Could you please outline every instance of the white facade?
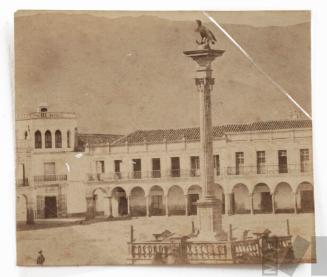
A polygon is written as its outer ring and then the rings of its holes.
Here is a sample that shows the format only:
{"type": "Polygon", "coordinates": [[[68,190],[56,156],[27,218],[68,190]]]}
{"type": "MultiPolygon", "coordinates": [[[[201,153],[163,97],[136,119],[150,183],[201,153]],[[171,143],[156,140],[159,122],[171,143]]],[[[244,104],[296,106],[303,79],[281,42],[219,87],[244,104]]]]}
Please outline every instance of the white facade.
{"type": "MultiPolygon", "coordinates": [[[[91,218],[97,215],[114,216],[128,215],[135,216],[178,214],[185,215],[196,213],[196,201],[201,195],[201,187],[198,168],[199,142],[194,128],[177,130],[160,130],[136,132],[125,136],[99,143],[90,139],[89,143],[84,143],[82,152],[77,152],[79,141],[75,115],[70,113],[54,113],[46,111],[41,111],[17,119],[16,124],[17,154],[17,195],[20,214],[17,219],[22,221],[26,216],[25,211],[33,210],[35,218],[53,217],[84,216],[91,218]],[[46,140],[46,131],[51,132],[51,148],[46,140]],[[41,134],[42,146],[38,148],[39,138],[35,135],[38,130],[41,134]],[[61,131],[61,145],[56,135],[57,131],[61,131]],[[162,140],[162,132],[166,133],[162,140]]],[[[221,201],[224,212],[231,215],[237,213],[282,213],[313,212],[312,141],[311,121],[292,121],[286,120],[252,125],[239,125],[221,127],[222,132],[214,137],[213,147],[216,163],[215,173],[216,195],[221,201]],[[249,128],[235,128],[244,126],[249,128]]]]}

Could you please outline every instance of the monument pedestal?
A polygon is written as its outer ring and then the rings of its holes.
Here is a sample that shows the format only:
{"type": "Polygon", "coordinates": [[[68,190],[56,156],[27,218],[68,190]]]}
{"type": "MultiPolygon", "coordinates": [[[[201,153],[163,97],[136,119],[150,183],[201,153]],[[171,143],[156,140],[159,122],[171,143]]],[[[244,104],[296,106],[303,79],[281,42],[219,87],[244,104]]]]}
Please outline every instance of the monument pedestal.
{"type": "Polygon", "coordinates": [[[195,240],[198,241],[216,241],[227,240],[227,233],[224,232],[222,227],[221,202],[220,200],[214,197],[207,197],[202,199],[197,202],[197,209],[199,225],[199,233],[195,240]]]}

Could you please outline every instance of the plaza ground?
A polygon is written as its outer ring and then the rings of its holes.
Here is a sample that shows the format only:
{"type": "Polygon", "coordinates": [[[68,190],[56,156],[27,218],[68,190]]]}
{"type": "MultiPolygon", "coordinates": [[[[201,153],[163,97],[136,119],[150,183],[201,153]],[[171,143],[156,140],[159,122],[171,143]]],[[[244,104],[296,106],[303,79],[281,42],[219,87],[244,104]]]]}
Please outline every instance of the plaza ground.
{"type": "MultiPolygon", "coordinates": [[[[97,265],[124,264],[128,263],[128,250],[127,243],[130,238],[130,226],[133,225],[135,232],[135,236],[136,241],[141,241],[153,239],[152,234],[161,232],[167,229],[178,234],[187,234],[191,233],[193,221],[196,228],[198,225],[196,216],[157,216],[153,217],[142,217],[122,220],[110,221],[100,221],[82,225],[80,220],[69,220],[59,223],[55,221],[38,221],[35,226],[25,228],[21,224],[17,230],[17,264],[22,265],[35,265],[38,251],[42,249],[46,260],[44,265],[97,265]]],[[[228,230],[230,224],[232,224],[233,232],[233,237],[241,239],[242,235],[245,230],[250,230],[250,232],[262,231],[266,228],[270,229],[274,235],[286,235],[287,229],[286,219],[289,219],[290,225],[290,231],[294,238],[298,235],[309,241],[314,234],[314,214],[286,214],[244,215],[223,216],[223,224],[224,230],[228,230]]],[[[311,246],[306,251],[304,258],[307,262],[311,260],[311,246]]]]}

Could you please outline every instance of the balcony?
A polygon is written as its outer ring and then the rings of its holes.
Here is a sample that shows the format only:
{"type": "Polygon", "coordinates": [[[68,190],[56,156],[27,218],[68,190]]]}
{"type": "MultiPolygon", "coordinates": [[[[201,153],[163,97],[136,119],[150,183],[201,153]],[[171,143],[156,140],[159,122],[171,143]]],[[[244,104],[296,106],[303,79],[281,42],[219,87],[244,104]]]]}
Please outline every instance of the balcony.
{"type": "Polygon", "coordinates": [[[35,183],[46,182],[51,182],[62,181],[66,181],[67,179],[67,175],[41,175],[37,176],[34,176],[34,181],[35,183]]]}
{"type": "Polygon", "coordinates": [[[306,165],[290,164],[288,165],[273,165],[251,166],[228,167],[227,167],[226,171],[226,175],[229,176],[246,176],[263,175],[267,176],[282,175],[308,175],[312,174],[312,165],[306,165]]]}
{"type": "Polygon", "coordinates": [[[16,186],[18,187],[22,187],[29,186],[28,178],[23,178],[21,179],[16,179],[16,186]]]}
{"type": "MultiPolygon", "coordinates": [[[[87,174],[87,180],[91,182],[102,181],[114,181],[154,179],[160,179],[162,180],[184,178],[200,178],[200,169],[172,169],[164,171],[165,170],[142,171],[120,172],[107,173],[93,174],[87,174]]],[[[228,167],[223,170],[222,168],[214,171],[215,178],[227,178],[235,176],[277,176],[294,175],[292,176],[311,175],[312,173],[312,166],[310,165],[302,166],[304,165],[296,165],[291,165],[284,166],[272,165],[267,165],[258,167],[256,166],[228,167]]]]}
{"type": "Polygon", "coordinates": [[[175,170],[170,170],[164,171],[162,170],[144,171],[118,172],[111,173],[93,174],[87,174],[88,181],[113,181],[126,180],[149,179],[161,179],[180,178],[199,177],[199,173],[198,170],[194,171],[195,170],[187,170],[173,169],[175,170]]]}
{"type": "Polygon", "coordinates": [[[36,119],[72,119],[76,118],[76,117],[75,113],[63,112],[32,112],[34,113],[25,114],[21,116],[17,116],[17,120],[36,119]]]}

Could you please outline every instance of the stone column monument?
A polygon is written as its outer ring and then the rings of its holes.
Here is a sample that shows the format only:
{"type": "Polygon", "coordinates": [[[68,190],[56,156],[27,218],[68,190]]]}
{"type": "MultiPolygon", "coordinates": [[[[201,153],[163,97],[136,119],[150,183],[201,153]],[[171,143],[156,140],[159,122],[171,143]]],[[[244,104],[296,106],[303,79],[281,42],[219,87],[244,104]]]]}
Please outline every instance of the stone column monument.
{"type": "Polygon", "coordinates": [[[222,56],[225,50],[215,50],[210,48],[210,43],[213,43],[214,36],[207,28],[205,31],[210,32],[212,37],[200,31],[202,38],[201,42],[196,41],[200,45],[201,49],[189,51],[184,51],[185,55],[193,59],[197,64],[195,83],[199,92],[200,112],[200,142],[201,146],[200,165],[202,192],[202,197],[197,203],[197,207],[200,230],[197,240],[205,241],[226,240],[226,235],[222,228],[221,201],[216,198],[214,192],[214,174],[213,153],[212,130],[211,99],[211,93],[214,83],[214,78],[212,78],[212,73],[213,71],[211,65],[216,58],[222,56]]]}

